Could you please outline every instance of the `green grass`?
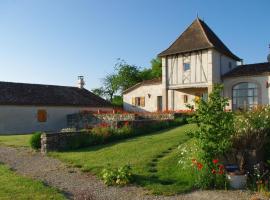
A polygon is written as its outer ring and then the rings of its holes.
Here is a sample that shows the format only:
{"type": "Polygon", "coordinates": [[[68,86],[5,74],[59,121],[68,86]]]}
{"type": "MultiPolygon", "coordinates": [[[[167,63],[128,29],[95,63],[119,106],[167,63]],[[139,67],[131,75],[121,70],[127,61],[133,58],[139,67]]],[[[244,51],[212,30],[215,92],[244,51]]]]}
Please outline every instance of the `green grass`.
{"type": "Polygon", "coordinates": [[[26,134],[24,135],[4,135],[0,136],[0,145],[3,145],[15,147],[30,147],[30,142],[29,144],[30,138],[33,135],[31,134],[26,134]]]}
{"type": "Polygon", "coordinates": [[[34,181],[34,180],[17,175],[16,173],[10,170],[5,166],[0,164],[0,199],[11,200],[16,199],[20,199],[47,200],[51,199],[56,200],[61,200],[66,198],[56,190],[56,189],[45,186],[44,184],[38,181],[34,181]]]}
{"type": "Polygon", "coordinates": [[[49,154],[53,156],[78,167],[81,167],[83,171],[91,171],[97,174],[99,174],[103,168],[109,164],[113,167],[119,167],[126,164],[130,164],[135,175],[135,182],[140,185],[145,187],[154,193],[163,194],[172,194],[184,192],[192,188],[192,184],[190,178],[190,174],[183,170],[181,170],[177,164],[179,157],[178,158],[177,146],[184,143],[190,139],[186,134],[186,131],[192,129],[196,128],[195,125],[185,125],[180,127],[168,130],[158,132],[158,133],[125,140],[114,143],[66,152],[53,152],[49,154]]]}

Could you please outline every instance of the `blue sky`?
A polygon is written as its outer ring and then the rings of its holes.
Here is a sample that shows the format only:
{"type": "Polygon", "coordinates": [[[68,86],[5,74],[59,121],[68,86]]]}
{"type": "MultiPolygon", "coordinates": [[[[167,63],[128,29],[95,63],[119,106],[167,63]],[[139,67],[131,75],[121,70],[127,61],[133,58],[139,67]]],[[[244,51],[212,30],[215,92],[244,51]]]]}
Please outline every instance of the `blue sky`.
{"type": "Polygon", "coordinates": [[[148,67],[150,60],[172,43],[196,17],[197,13],[214,31],[235,54],[244,59],[244,63],[265,62],[269,51],[267,47],[270,42],[270,0],[251,1],[237,0],[226,1],[206,0],[86,0],[0,0],[0,81],[7,81],[66,85],[72,85],[76,84],[77,75],[84,75],[86,79],[86,88],[91,89],[99,86],[101,78],[112,71],[117,58],[124,59],[128,63],[143,67],[148,67]]]}

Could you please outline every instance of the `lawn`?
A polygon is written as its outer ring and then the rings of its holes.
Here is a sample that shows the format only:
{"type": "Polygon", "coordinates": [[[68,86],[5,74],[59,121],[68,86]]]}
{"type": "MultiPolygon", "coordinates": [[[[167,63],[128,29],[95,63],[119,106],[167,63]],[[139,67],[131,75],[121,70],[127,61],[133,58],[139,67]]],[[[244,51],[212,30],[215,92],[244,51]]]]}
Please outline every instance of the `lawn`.
{"type": "Polygon", "coordinates": [[[126,164],[130,164],[135,175],[135,183],[145,187],[155,194],[172,194],[181,193],[192,189],[192,181],[190,173],[181,169],[178,164],[179,154],[177,147],[182,144],[188,141],[189,137],[186,135],[186,131],[196,128],[195,125],[185,125],[172,129],[163,131],[153,134],[139,137],[109,144],[87,148],[66,152],[56,152],[50,153],[50,155],[69,163],[77,167],[81,167],[83,171],[91,171],[99,175],[102,169],[109,164],[113,167],[119,167],[126,164]]]}
{"type": "Polygon", "coordinates": [[[26,199],[45,200],[52,199],[57,200],[61,200],[66,198],[56,190],[56,189],[45,186],[43,183],[21,176],[18,175],[14,172],[10,170],[5,166],[1,164],[0,165],[0,199],[10,200],[17,199],[26,199]]]}
{"type": "Polygon", "coordinates": [[[30,147],[30,145],[29,141],[32,134],[27,134],[23,135],[4,135],[0,136],[0,145],[3,145],[17,147],[30,147]]]}

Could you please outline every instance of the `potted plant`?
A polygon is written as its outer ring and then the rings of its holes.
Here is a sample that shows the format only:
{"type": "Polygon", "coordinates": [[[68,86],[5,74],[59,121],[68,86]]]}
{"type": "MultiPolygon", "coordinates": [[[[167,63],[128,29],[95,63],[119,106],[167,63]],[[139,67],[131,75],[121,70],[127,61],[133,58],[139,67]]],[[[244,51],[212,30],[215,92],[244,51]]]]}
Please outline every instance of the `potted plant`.
{"type": "Polygon", "coordinates": [[[227,174],[226,176],[231,187],[231,188],[236,189],[244,189],[246,187],[247,183],[247,175],[243,169],[240,170],[238,166],[236,165],[226,165],[227,174]]]}

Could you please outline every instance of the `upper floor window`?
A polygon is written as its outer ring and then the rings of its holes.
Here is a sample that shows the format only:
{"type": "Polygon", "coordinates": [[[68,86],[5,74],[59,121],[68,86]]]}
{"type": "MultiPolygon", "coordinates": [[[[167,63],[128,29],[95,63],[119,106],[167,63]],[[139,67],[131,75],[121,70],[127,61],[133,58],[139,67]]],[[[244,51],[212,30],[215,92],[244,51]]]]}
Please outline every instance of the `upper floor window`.
{"type": "Polygon", "coordinates": [[[190,63],[189,62],[185,62],[183,68],[184,66],[184,71],[190,70],[190,63]]]}

